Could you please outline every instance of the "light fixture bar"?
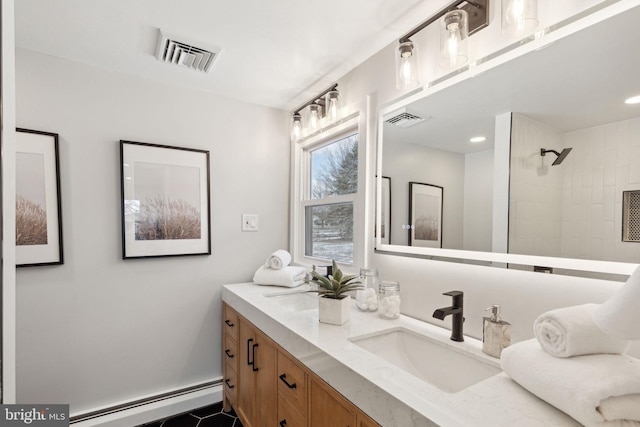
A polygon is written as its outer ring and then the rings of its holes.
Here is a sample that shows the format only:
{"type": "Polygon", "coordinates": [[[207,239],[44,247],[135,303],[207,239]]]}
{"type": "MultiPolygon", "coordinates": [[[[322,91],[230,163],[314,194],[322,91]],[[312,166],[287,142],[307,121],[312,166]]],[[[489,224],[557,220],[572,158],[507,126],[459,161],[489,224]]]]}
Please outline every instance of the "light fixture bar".
{"type": "Polygon", "coordinates": [[[489,25],[489,13],[488,9],[489,5],[489,0],[475,0],[471,1],[463,0],[457,0],[446,7],[399,39],[399,43],[403,43],[409,41],[411,37],[442,17],[447,13],[455,10],[462,9],[468,13],[468,17],[469,29],[468,34],[471,35],[489,25]]]}
{"type": "Polygon", "coordinates": [[[329,93],[329,92],[337,90],[338,85],[339,84],[335,83],[327,89],[320,93],[304,104],[302,105],[298,108],[294,110],[294,114],[299,114],[301,110],[315,103],[329,93]]]}

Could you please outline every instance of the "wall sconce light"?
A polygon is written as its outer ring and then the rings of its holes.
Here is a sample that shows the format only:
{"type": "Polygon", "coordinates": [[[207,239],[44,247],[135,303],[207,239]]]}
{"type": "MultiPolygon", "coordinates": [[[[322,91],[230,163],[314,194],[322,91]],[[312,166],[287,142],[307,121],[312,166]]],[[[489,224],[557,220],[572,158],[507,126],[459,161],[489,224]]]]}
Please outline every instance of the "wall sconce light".
{"type": "Polygon", "coordinates": [[[502,26],[502,34],[509,37],[524,36],[534,30],[538,25],[537,0],[502,0],[501,20],[502,26]]]}
{"type": "Polygon", "coordinates": [[[311,134],[321,129],[326,124],[331,124],[337,121],[341,118],[341,113],[340,97],[336,83],[330,87],[316,96],[312,99],[294,110],[292,117],[291,139],[296,142],[301,140],[305,134],[311,134]],[[308,108],[305,124],[301,112],[308,108]]]}
{"type": "Polygon", "coordinates": [[[468,15],[466,11],[460,9],[446,13],[441,21],[442,22],[440,34],[440,64],[445,68],[457,68],[467,62],[468,58],[467,49],[468,27],[468,15]]]}
{"type": "Polygon", "coordinates": [[[489,0],[457,0],[452,3],[399,39],[399,44],[396,54],[396,88],[401,89],[407,89],[419,83],[416,54],[416,44],[410,38],[437,20],[444,18],[442,34],[446,31],[446,37],[441,36],[441,53],[442,59],[441,64],[445,64],[449,67],[458,67],[464,64],[468,59],[466,48],[466,38],[489,25],[489,0]]]}

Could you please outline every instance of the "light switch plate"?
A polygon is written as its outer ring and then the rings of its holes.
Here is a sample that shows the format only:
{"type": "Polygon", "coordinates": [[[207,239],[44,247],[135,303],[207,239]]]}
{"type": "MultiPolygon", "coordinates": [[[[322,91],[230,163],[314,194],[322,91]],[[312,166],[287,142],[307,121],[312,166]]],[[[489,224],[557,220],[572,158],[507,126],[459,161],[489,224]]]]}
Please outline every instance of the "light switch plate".
{"type": "Polygon", "coordinates": [[[258,231],[258,214],[242,214],[242,231],[258,231]]]}

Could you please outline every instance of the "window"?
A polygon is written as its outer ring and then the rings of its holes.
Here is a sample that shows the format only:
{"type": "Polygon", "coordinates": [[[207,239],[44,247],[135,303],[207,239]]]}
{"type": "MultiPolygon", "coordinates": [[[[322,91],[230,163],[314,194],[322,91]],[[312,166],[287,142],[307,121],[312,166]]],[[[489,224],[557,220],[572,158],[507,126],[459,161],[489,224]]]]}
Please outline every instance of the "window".
{"type": "Polygon", "coordinates": [[[330,136],[296,145],[298,152],[295,168],[296,174],[298,200],[293,201],[296,205],[293,232],[294,251],[297,256],[296,261],[309,264],[334,260],[340,263],[349,265],[361,262],[362,245],[362,229],[357,220],[361,207],[361,180],[362,172],[359,164],[362,157],[359,134],[354,119],[350,126],[336,132],[330,136]]]}

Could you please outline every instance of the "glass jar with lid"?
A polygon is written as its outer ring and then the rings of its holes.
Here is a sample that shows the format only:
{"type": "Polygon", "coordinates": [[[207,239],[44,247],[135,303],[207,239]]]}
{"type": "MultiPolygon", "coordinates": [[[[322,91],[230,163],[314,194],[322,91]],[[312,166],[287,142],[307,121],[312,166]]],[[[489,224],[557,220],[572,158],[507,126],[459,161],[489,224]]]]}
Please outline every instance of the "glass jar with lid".
{"type": "Polygon", "coordinates": [[[356,305],[359,310],[364,311],[370,311],[372,312],[378,310],[378,302],[379,284],[378,271],[374,268],[361,268],[359,279],[363,288],[363,289],[356,291],[356,305]]]}
{"type": "Polygon", "coordinates": [[[379,315],[386,319],[397,319],[400,315],[400,306],[401,302],[400,293],[400,286],[398,282],[394,281],[382,281],[380,288],[379,315]]]}

